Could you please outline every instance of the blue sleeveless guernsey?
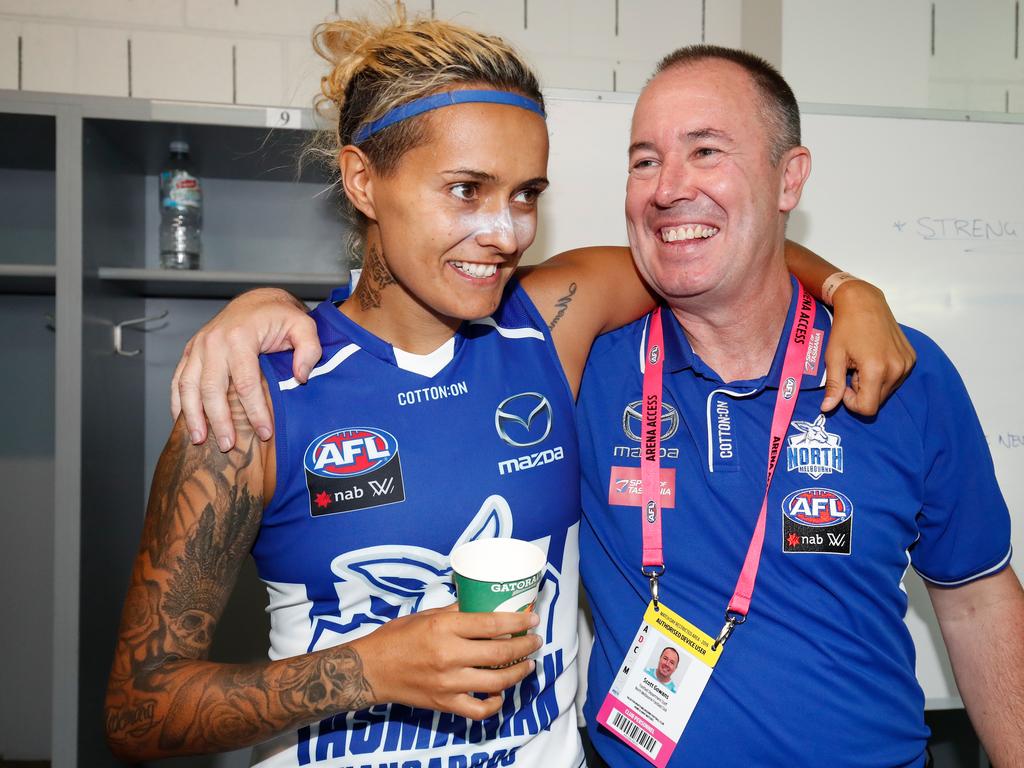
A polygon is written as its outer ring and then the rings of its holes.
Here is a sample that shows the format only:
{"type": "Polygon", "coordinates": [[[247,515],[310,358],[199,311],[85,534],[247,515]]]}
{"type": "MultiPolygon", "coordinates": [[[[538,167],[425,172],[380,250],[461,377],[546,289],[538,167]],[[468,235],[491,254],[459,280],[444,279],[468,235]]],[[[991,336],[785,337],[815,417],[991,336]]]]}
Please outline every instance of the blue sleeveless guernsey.
{"type": "Polygon", "coordinates": [[[274,405],[277,465],[276,490],[266,509],[252,554],[269,593],[271,659],[278,659],[323,649],[362,637],[390,620],[455,601],[448,556],[457,544],[481,537],[513,537],[533,541],[549,553],[537,607],[544,644],[534,673],[505,693],[501,713],[483,722],[393,703],[338,715],[256,747],[253,763],[262,766],[470,768],[474,766],[575,767],[583,763],[574,707],[576,687],[579,492],[578,459],[573,399],[545,324],[521,287],[513,280],[494,316],[463,324],[452,340],[428,356],[413,355],[396,349],[352,322],[328,301],[313,311],[324,356],[303,387],[291,377],[291,353],[264,356],[261,362],[274,405]]]}

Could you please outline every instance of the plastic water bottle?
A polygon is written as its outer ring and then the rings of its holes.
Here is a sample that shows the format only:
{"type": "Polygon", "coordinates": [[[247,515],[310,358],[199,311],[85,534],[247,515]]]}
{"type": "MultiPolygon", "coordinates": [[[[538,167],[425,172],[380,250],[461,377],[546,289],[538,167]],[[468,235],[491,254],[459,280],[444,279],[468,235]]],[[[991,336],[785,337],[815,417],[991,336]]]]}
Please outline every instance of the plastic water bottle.
{"type": "Polygon", "coordinates": [[[178,140],[170,143],[170,153],[167,164],[159,175],[161,218],[159,237],[161,267],[169,269],[198,269],[200,265],[201,242],[200,235],[202,220],[202,194],[200,185],[190,161],[188,142],[178,140]]]}

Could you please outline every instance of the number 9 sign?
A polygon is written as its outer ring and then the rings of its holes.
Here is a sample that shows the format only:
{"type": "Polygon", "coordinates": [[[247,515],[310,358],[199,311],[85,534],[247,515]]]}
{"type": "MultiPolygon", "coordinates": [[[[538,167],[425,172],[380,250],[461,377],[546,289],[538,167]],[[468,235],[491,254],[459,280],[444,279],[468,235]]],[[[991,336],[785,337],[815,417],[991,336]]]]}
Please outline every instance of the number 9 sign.
{"type": "Polygon", "coordinates": [[[295,109],[267,108],[266,113],[266,126],[270,128],[288,128],[297,129],[301,128],[301,110],[295,109]]]}

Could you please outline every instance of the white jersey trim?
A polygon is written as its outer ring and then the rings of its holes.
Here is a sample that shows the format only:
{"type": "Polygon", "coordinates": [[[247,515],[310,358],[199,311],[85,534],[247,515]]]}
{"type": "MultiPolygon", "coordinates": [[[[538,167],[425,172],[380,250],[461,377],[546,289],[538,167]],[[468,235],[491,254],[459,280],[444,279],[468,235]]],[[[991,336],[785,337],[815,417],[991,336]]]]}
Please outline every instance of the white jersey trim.
{"type": "MultiPolygon", "coordinates": [[[[349,357],[361,348],[357,345],[353,343],[342,348],[323,364],[313,368],[308,377],[310,380],[315,377],[329,373],[336,368],[349,357]]],[[[296,388],[301,384],[293,377],[278,383],[280,391],[287,391],[296,388]]]]}
{"type": "Polygon", "coordinates": [[[708,458],[708,469],[710,473],[714,473],[713,457],[714,449],[712,435],[712,400],[718,394],[723,394],[737,398],[744,398],[760,392],[762,387],[758,387],[744,393],[723,388],[714,389],[708,396],[706,402],[706,415],[708,458]]]}
{"type": "Polygon", "coordinates": [[[518,339],[531,338],[543,341],[545,340],[543,333],[537,330],[530,328],[508,328],[499,326],[493,318],[489,317],[485,317],[477,320],[470,321],[470,325],[486,325],[494,328],[502,337],[510,339],[518,339]]]}
{"type": "Polygon", "coordinates": [[[396,347],[392,347],[396,362],[399,368],[430,378],[435,376],[445,368],[454,358],[455,338],[454,336],[432,352],[425,354],[418,354],[405,351],[396,347]]]}
{"type": "Polygon", "coordinates": [[[949,581],[943,581],[931,578],[915,568],[919,576],[926,581],[939,586],[948,587],[960,586],[992,574],[1004,568],[1009,562],[1012,556],[1012,544],[1006,555],[999,562],[988,569],[959,580],[949,581]]]}

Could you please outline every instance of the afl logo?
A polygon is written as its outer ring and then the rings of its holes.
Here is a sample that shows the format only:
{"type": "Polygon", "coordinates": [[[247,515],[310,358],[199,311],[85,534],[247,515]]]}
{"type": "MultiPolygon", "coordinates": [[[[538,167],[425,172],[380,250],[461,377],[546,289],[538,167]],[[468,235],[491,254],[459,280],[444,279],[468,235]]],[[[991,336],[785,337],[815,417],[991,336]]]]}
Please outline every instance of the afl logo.
{"type": "Polygon", "coordinates": [[[784,389],[783,393],[784,399],[789,400],[793,397],[795,391],[796,385],[795,379],[792,376],[786,379],[784,385],[784,389]]]}
{"type": "Polygon", "coordinates": [[[656,365],[660,357],[660,347],[656,345],[650,349],[649,356],[649,361],[651,365],[656,365]]]}
{"type": "Polygon", "coordinates": [[[396,438],[386,431],[368,428],[349,428],[330,432],[320,436],[309,445],[304,457],[304,465],[307,471],[317,476],[329,478],[354,477],[379,469],[398,454],[398,444],[396,438]]]}
{"type": "Polygon", "coordinates": [[[845,495],[829,489],[821,488],[808,488],[789,494],[783,501],[783,511],[787,518],[799,524],[820,527],[833,526],[848,521],[853,513],[853,505],[845,495]]]}

